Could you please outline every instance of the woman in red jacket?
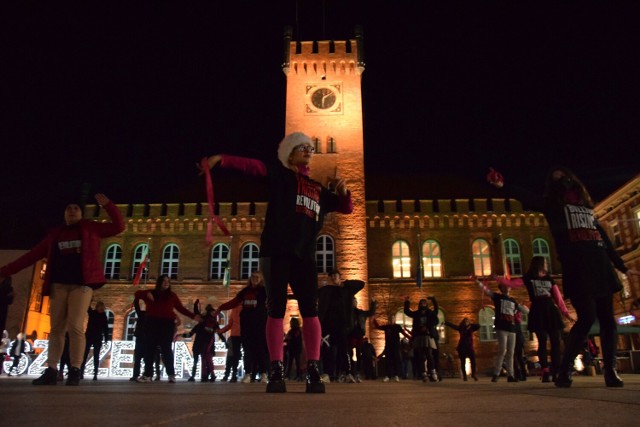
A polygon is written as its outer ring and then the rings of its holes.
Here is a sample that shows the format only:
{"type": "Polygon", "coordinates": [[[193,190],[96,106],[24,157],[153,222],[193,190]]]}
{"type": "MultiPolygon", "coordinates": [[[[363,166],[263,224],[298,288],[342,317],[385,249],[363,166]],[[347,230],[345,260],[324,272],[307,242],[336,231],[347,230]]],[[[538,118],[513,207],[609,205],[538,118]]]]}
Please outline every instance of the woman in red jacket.
{"type": "Polygon", "coordinates": [[[75,203],[67,204],[64,214],[65,225],[50,230],[45,238],[30,251],[11,263],[0,268],[0,280],[16,273],[43,258],[47,258],[47,268],[45,273],[42,296],[50,296],[50,317],[51,327],[49,338],[47,368],[41,376],[33,381],[33,385],[55,385],[57,381],[57,366],[63,351],[65,339],[65,331],[69,332],[71,365],[66,385],[78,385],[80,378],[80,368],[83,362],[85,343],[84,325],[85,317],[95,289],[102,287],[106,283],[100,248],[101,238],[117,235],[125,229],[122,216],[118,208],[103,194],[96,194],[95,198],[98,204],[104,208],[111,219],[111,223],[103,223],[84,219],[81,206],[75,203]]]}
{"type": "Polygon", "coordinates": [[[186,316],[199,322],[203,320],[201,316],[195,314],[184,307],[179,298],[171,289],[169,275],[163,274],[157,279],[154,291],[140,290],[135,293],[134,303],[139,303],[140,299],[146,304],[146,317],[142,332],[145,336],[144,360],[145,364],[144,374],[138,378],[138,382],[151,382],[153,375],[153,369],[156,350],[159,345],[162,358],[170,383],[175,383],[174,357],[172,346],[176,324],[176,316],[174,309],[186,316]]]}

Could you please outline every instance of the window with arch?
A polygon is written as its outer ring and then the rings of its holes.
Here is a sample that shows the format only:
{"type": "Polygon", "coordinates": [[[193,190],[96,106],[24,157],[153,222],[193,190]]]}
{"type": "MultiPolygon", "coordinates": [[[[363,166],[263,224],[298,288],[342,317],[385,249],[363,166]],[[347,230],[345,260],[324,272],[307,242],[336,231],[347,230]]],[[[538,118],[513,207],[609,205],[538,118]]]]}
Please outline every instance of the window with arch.
{"type": "Polygon", "coordinates": [[[440,343],[446,343],[447,341],[447,337],[445,324],[444,324],[446,319],[445,314],[445,313],[442,309],[438,309],[438,324],[436,328],[438,332],[439,340],[440,343]]]}
{"type": "Polygon", "coordinates": [[[322,144],[320,138],[315,137],[313,138],[312,138],[314,149],[315,149],[315,153],[320,154],[322,153],[322,144]]]}
{"type": "Polygon", "coordinates": [[[224,277],[225,270],[227,267],[229,259],[229,252],[230,250],[228,245],[222,243],[218,243],[213,246],[211,251],[210,268],[210,272],[209,277],[213,280],[222,280],[224,277]]]}
{"type": "MultiPolygon", "coordinates": [[[[520,249],[518,244],[515,239],[505,239],[503,243],[504,247],[504,252],[506,260],[506,265],[508,266],[510,274],[515,275],[522,275],[522,267],[520,249]]],[[[508,272],[504,272],[505,274],[508,272]]]]}
{"type": "Polygon", "coordinates": [[[443,269],[441,257],[440,246],[435,240],[427,240],[422,244],[423,272],[424,277],[438,278],[443,276],[442,271],[443,269]]]}
{"type": "Polygon", "coordinates": [[[521,316],[521,329],[525,340],[529,340],[530,336],[528,329],[528,314],[527,314],[523,312],[521,316]]]}
{"type": "Polygon", "coordinates": [[[331,137],[329,137],[327,141],[327,153],[337,153],[337,144],[335,138],[331,137]]]}
{"type": "Polygon", "coordinates": [[[112,244],[107,247],[105,255],[104,266],[104,272],[106,279],[111,280],[115,280],[119,279],[120,273],[120,269],[122,254],[122,250],[120,244],[112,244]]]}
{"type": "Polygon", "coordinates": [[[494,341],[497,339],[494,324],[495,312],[493,308],[487,306],[482,308],[479,312],[478,316],[480,328],[479,331],[479,341],[494,341]]]}
{"type": "Polygon", "coordinates": [[[248,279],[252,272],[259,270],[259,248],[257,244],[253,243],[248,243],[242,248],[241,267],[241,279],[248,279]]]}
{"type": "Polygon", "coordinates": [[[401,326],[408,331],[411,331],[413,321],[411,317],[406,316],[403,309],[400,309],[395,315],[395,323],[401,326]]]}
{"type": "Polygon", "coordinates": [[[105,309],[105,314],[107,315],[108,323],[108,327],[109,339],[113,339],[113,332],[115,316],[113,312],[109,309],[105,309]]]}
{"type": "Polygon", "coordinates": [[[393,278],[406,278],[411,277],[411,271],[410,273],[411,263],[410,256],[409,247],[406,241],[399,240],[393,243],[392,248],[392,260],[393,278]]]}
{"type": "Polygon", "coordinates": [[[165,274],[169,276],[170,279],[177,279],[178,275],[179,256],[180,252],[178,245],[174,244],[167,244],[163,250],[162,256],[161,269],[161,274],[165,274]]]}
{"type": "Polygon", "coordinates": [[[548,272],[551,273],[552,269],[551,256],[548,242],[544,239],[540,238],[535,238],[532,243],[533,249],[533,256],[540,256],[546,259],[548,268],[548,272]]]}
{"type": "Polygon", "coordinates": [[[316,258],[317,272],[320,273],[329,274],[334,269],[335,251],[335,247],[333,237],[326,235],[322,235],[318,237],[316,247],[316,258]]]}
{"type": "MultiPolygon", "coordinates": [[[[149,245],[145,243],[135,246],[132,266],[131,277],[134,278],[144,258],[148,256],[149,249],[149,245]]],[[[145,268],[140,277],[145,282],[148,278],[148,271],[149,267],[147,263],[145,268]]]]}
{"type": "Polygon", "coordinates": [[[127,315],[126,319],[124,339],[126,341],[135,341],[135,333],[136,325],[138,318],[137,311],[133,310],[127,315]]]}
{"type": "Polygon", "coordinates": [[[477,276],[482,276],[484,277],[492,275],[491,268],[491,262],[490,249],[489,245],[487,241],[483,239],[475,239],[472,244],[472,250],[474,269],[474,274],[477,276]]]}

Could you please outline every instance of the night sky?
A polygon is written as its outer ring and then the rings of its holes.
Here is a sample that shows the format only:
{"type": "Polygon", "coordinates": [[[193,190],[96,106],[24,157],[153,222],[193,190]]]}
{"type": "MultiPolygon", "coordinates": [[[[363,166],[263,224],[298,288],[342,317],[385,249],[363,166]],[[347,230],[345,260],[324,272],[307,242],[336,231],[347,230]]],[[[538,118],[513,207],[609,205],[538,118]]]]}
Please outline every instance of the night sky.
{"type": "Polygon", "coordinates": [[[284,131],[285,77],[281,70],[284,26],[291,25],[298,40],[353,38],[356,23],[364,26],[366,68],[363,81],[366,176],[429,176],[419,197],[429,197],[429,189],[447,185],[433,176],[455,176],[480,185],[489,166],[499,168],[507,178],[539,191],[546,173],[552,165],[567,165],[583,179],[597,200],[602,198],[639,173],[640,107],[639,9],[632,2],[589,6],[561,6],[553,3],[396,1],[392,2],[283,0],[275,2],[173,2],[168,5],[146,4],[145,9],[105,4],[104,8],[55,5],[4,9],[1,77],[3,108],[1,137],[0,248],[30,247],[48,227],[61,221],[65,203],[81,197],[83,185],[92,193],[103,192],[119,203],[205,201],[203,179],[196,174],[194,164],[200,157],[222,152],[271,160],[284,131]]]}

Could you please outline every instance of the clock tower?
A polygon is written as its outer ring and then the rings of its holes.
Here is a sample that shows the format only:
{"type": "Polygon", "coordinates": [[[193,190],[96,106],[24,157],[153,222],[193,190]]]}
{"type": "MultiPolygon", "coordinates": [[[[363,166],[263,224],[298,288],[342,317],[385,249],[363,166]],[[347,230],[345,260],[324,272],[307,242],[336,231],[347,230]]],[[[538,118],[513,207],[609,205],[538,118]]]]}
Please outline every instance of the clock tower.
{"type": "MultiPolygon", "coordinates": [[[[286,28],[284,39],[284,61],[282,67],[287,79],[285,134],[301,130],[315,141],[316,153],[311,163],[311,177],[326,186],[328,177],[340,177],[345,179],[352,195],[354,211],[351,215],[333,214],[328,215],[325,224],[325,230],[335,241],[336,267],[341,271],[343,278],[368,280],[366,231],[363,123],[361,81],[364,70],[362,30],[356,27],[356,39],[341,41],[292,41],[292,29],[286,28]]],[[[358,298],[367,298],[366,290],[358,294],[358,298]]]]}

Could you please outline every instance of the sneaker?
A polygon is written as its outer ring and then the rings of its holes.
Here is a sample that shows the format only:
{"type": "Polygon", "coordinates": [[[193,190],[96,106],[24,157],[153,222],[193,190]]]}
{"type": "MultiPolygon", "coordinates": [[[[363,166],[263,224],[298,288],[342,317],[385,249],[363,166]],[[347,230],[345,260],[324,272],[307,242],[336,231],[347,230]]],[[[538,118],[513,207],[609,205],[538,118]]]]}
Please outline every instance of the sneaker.
{"type": "Polygon", "coordinates": [[[400,378],[398,376],[394,376],[393,379],[395,382],[400,382],[400,378]]]}
{"type": "Polygon", "coordinates": [[[40,377],[32,381],[32,385],[57,385],[57,379],[58,373],[55,369],[48,367],[40,377]]]}
{"type": "Polygon", "coordinates": [[[160,379],[161,379],[159,375],[157,375],[154,380],[155,381],[160,381],[160,379]]]}
{"type": "Polygon", "coordinates": [[[321,381],[324,383],[330,383],[331,381],[329,375],[325,373],[321,375],[321,381]]]}
{"type": "Polygon", "coordinates": [[[142,383],[148,383],[152,382],[152,377],[149,377],[142,375],[136,379],[137,382],[142,383]]]}
{"type": "Polygon", "coordinates": [[[169,383],[174,383],[176,382],[176,378],[175,375],[169,375],[168,379],[169,383]]]}
{"type": "Polygon", "coordinates": [[[250,374],[245,374],[242,380],[242,383],[246,383],[244,384],[250,383],[252,379],[250,374]]]}
{"type": "Polygon", "coordinates": [[[81,373],[79,368],[71,367],[69,370],[67,379],[66,384],[68,386],[78,386],[81,378],[81,373]]]}
{"type": "Polygon", "coordinates": [[[428,376],[430,382],[438,382],[439,380],[439,378],[437,372],[434,370],[432,370],[428,376]]]}
{"type": "Polygon", "coordinates": [[[361,379],[360,375],[356,375],[355,378],[356,383],[361,383],[361,379]]]}
{"type": "Polygon", "coordinates": [[[492,382],[496,383],[498,381],[498,377],[497,375],[493,375],[491,381],[492,382]]]}
{"type": "Polygon", "coordinates": [[[268,379],[267,375],[266,373],[262,373],[259,380],[260,383],[267,383],[268,379]]]}
{"type": "Polygon", "coordinates": [[[348,383],[356,383],[356,380],[353,375],[349,374],[345,376],[347,384],[348,383]]]}
{"type": "Polygon", "coordinates": [[[391,379],[387,376],[386,376],[383,378],[383,382],[387,382],[391,379]]]}
{"type": "Polygon", "coordinates": [[[195,382],[195,380],[193,376],[190,376],[187,381],[190,382],[195,382]]]}

